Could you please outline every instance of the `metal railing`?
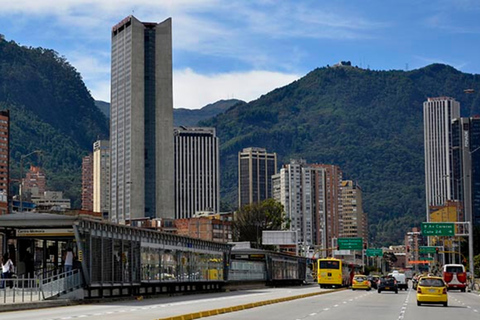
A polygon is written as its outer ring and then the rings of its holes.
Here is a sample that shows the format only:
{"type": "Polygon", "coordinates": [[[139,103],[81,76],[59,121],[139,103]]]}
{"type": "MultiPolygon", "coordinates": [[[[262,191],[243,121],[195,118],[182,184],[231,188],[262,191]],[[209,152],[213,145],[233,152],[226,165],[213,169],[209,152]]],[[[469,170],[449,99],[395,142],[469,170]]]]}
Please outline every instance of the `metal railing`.
{"type": "Polygon", "coordinates": [[[47,278],[41,279],[40,283],[43,299],[48,299],[53,297],[57,297],[65,293],[69,292],[73,290],[81,287],[83,283],[80,271],[77,269],[57,274],[47,278]]]}
{"type": "Polygon", "coordinates": [[[17,279],[17,277],[0,280],[0,303],[23,303],[40,301],[60,296],[71,291],[82,287],[83,281],[81,274],[79,270],[73,270],[71,271],[55,274],[45,278],[41,277],[27,278],[22,277],[17,279]]]}
{"type": "Polygon", "coordinates": [[[16,278],[0,279],[0,303],[15,303],[40,301],[44,299],[40,288],[40,279],[35,277],[36,278],[25,278],[16,278]]]}

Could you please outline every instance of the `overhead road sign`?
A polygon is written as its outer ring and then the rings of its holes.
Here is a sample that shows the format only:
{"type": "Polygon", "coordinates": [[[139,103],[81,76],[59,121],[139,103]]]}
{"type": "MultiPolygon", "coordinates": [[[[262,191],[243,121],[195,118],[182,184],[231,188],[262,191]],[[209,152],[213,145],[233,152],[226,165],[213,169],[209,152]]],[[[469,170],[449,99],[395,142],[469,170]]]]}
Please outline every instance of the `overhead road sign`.
{"type": "Polygon", "coordinates": [[[363,238],[339,238],[338,237],[337,242],[339,249],[340,250],[362,250],[363,248],[363,238]]]}
{"type": "Polygon", "coordinates": [[[369,257],[379,256],[383,256],[383,250],[381,249],[375,249],[371,248],[373,249],[366,249],[366,256],[369,257]]]}
{"type": "Polygon", "coordinates": [[[420,246],[419,249],[419,253],[433,254],[437,253],[437,247],[433,246],[420,246]]]}
{"type": "Polygon", "coordinates": [[[421,226],[421,234],[425,236],[454,236],[455,234],[455,227],[454,223],[428,223],[424,222],[421,226]]]}

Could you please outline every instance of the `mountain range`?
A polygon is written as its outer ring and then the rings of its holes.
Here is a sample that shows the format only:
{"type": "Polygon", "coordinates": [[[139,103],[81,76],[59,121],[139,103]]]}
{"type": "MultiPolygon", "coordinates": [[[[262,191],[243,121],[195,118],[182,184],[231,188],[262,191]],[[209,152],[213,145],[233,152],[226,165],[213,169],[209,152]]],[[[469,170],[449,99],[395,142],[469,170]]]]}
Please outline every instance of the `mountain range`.
{"type": "MultiPolygon", "coordinates": [[[[232,106],[238,104],[242,104],[246,102],[236,99],[230,99],[226,100],[220,100],[214,103],[209,104],[199,109],[174,108],[173,113],[174,127],[185,126],[196,126],[200,121],[205,120],[212,117],[224,112],[232,106]]],[[[95,103],[102,113],[108,118],[110,118],[110,105],[108,102],[96,100],[95,103]]]]}
{"type": "MultiPolygon", "coordinates": [[[[215,127],[220,141],[222,210],[235,209],[237,201],[237,155],[244,147],[263,147],[278,154],[280,165],[288,163],[290,159],[303,158],[309,163],[336,164],[342,169],[345,179],[355,180],[363,189],[363,206],[369,217],[371,242],[378,244],[399,243],[409,227],[418,226],[425,217],[423,133],[422,104],[428,97],[451,96],[461,102],[462,117],[480,114],[479,78],[475,75],[463,73],[447,65],[435,64],[411,71],[392,70],[386,71],[362,69],[354,66],[327,67],[317,68],[295,82],[272,91],[249,103],[241,101],[222,101],[198,110],[175,109],[175,125],[198,125],[215,127]],[[465,89],[475,89],[472,94],[463,93],[465,89]]],[[[53,50],[23,47],[4,40],[0,42],[0,108],[11,110],[11,178],[19,177],[19,161],[21,156],[36,150],[42,150],[42,156],[33,155],[25,159],[25,165],[32,164],[40,165],[46,170],[48,187],[53,190],[64,190],[66,196],[74,199],[73,207],[79,207],[81,184],[81,158],[91,151],[93,141],[109,137],[107,105],[100,106],[93,100],[80,75],[66,60],[53,50]]]]}
{"type": "Polygon", "coordinates": [[[394,70],[386,71],[367,70],[352,66],[329,67],[317,68],[302,78],[286,86],[277,89],[247,104],[235,105],[223,113],[200,124],[215,127],[221,142],[221,186],[224,209],[234,208],[237,200],[237,153],[245,147],[265,147],[268,152],[277,152],[280,165],[287,163],[292,159],[301,158],[310,163],[334,164],[341,168],[345,179],[355,180],[363,189],[363,206],[369,217],[369,228],[372,244],[388,244],[400,242],[409,228],[419,225],[426,218],[424,176],[423,120],[423,103],[428,97],[445,96],[453,97],[460,101],[462,117],[480,113],[479,77],[461,72],[448,65],[433,64],[420,69],[409,71],[394,70]],[[474,89],[471,95],[463,91],[467,89],[474,89]]]}

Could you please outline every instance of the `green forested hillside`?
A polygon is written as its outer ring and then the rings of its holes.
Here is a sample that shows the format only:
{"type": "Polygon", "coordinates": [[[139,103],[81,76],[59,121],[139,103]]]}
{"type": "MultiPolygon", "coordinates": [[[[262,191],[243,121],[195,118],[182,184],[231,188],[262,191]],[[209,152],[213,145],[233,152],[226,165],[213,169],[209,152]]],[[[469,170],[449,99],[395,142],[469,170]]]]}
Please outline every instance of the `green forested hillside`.
{"type": "Polygon", "coordinates": [[[14,42],[1,40],[0,45],[0,109],[10,109],[11,121],[11,179],[18,179],[20,175],[19,168],[20,156],[36,150],[42,150],[42,155],[38,157],[34,155],[25,160],[25,169],[30,162],[41,165],[47,171],[47,185],[49,189],[65,191],[66,196],[74,200],[74,206],[79,207],[81,180],[81,158],[91,151],[93,142],[98,138],[108,138],[108,120],[97,108],[79,73],[67,61],[52,50],[19,46],[14,42]]]}
{"type": "Polygon", "coordinates": [[[425,218],[423,132],[423,102],[430,96],[451,96],[461,102],[463,116],[477,114],[480,110],[480,94],[467,95],[463,91],[467,88],[479,88],[480,79],[470,74],[464,74],[447,65],[434,64],[424,68],[407,72],[403,71],[373,71],[353,67],[323,68],[316,69],[294,83],[275,90],[248,104],[236,105],[222,114],[201,124],[208,126],[215,126],[221,141],[221,185],[224,207],[235,207],[237,199],[237,153],[244,147],[265,147],[268,151],[278,153],[280,164],[288,163],[291,158],[304,158],[310,163],[323,163],[340,165],[345,178],[356,180],[363,189],[364,199],[364,209],[369,215],[371,240],[379,244],[389,244],[401,241],[407,228],[417,225],[425,218]]]}

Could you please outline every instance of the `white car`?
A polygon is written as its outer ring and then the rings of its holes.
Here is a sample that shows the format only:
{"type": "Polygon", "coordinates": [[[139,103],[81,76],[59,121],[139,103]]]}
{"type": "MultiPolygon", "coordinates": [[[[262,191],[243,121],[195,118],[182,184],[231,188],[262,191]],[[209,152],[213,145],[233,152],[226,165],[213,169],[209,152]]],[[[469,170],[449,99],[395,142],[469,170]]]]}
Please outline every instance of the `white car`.
{"type": "Polygon", "coordinates": [[[389,276],[393,276],[396,279],[398,288],[401,289],[408,290],[408,283],[406,277],[404,273],[400,273],[396,270],[391,273],[389,273],[389,276]]]}

